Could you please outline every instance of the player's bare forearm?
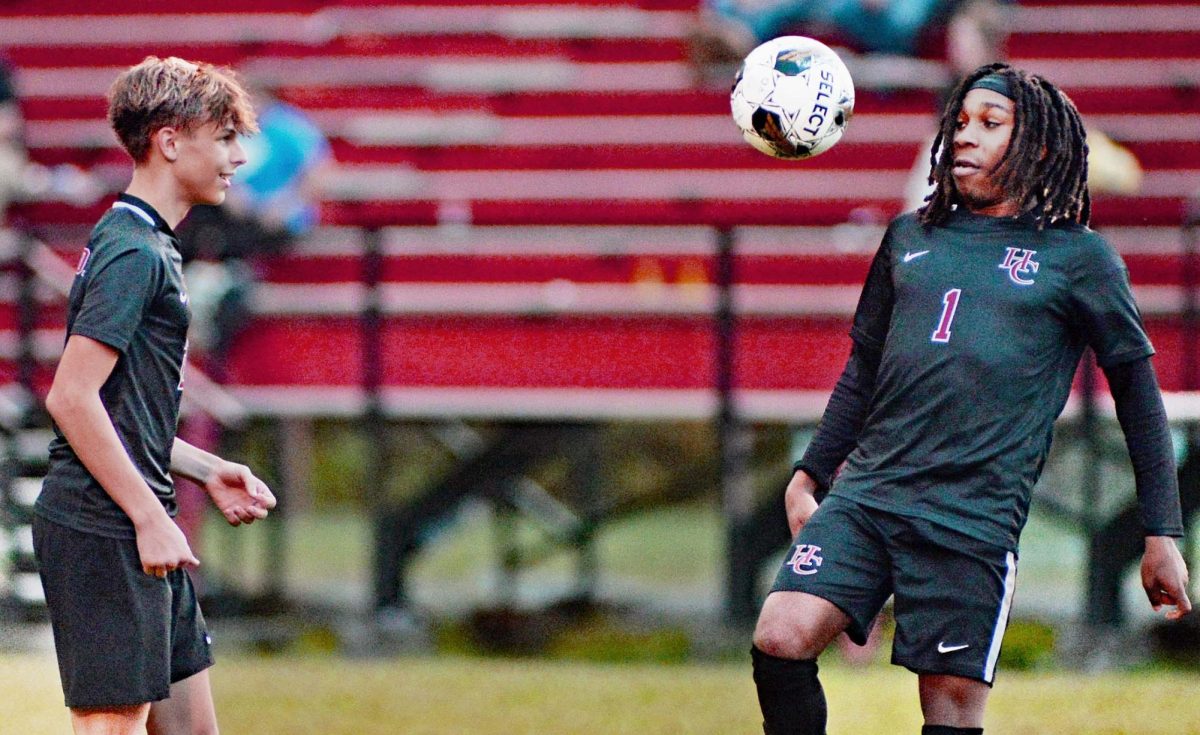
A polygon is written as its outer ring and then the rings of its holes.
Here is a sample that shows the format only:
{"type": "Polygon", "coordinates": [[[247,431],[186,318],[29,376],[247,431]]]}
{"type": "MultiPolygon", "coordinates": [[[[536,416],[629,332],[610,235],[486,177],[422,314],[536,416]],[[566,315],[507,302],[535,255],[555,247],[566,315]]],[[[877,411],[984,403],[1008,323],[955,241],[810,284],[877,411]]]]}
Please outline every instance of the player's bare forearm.
{"type": "Polygon", "coordinates": [[[266,517],[270,509],[275,507],[276,499],[267,486],[244,465],[228,461],[192,445],[177,437],[172,448],[170,472],[196,481],[207,491],[214,504],[231,525],[247,524],[266,517]]]}
{"type": "Polygon", "coordinates": [[[815,495],[818,489],[817,482],[803,470],[797,469],[794,474],[785,492],[785,506],[790,532],[794,538],[818,507],[815,495]]]}
{"type": "Polygon", "coordinates": [[[1189,580],[1189,575],[1174,538],[1163,536],[1146,536],[1145,541],[1145,550],[1141,567],[1142,584],[1153,609],[1157,611],[1166,606],[1175,608],[1166,613],[1167,619],[1176,619],[1190,612],[1192,608],[1187,589],[1189,580]]]}
{"type": "Polygon", "coordinates": [[[217,456],[176,437],[173,443],[169,471],[173,474],[193,481],[199,484],[203,485],[216,467],[222,460],[217,456]]]}

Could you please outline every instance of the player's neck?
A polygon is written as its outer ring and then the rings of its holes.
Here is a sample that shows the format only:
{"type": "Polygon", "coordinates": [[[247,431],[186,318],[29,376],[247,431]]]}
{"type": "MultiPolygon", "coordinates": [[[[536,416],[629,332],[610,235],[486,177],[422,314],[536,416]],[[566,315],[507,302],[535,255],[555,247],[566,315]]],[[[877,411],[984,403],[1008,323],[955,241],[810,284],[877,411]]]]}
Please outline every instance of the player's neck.
{"type": "Polygon", "coordinates": [[[1015,200],[1003,200],[1003,201],[977,206],[966,205],[966,209],[973,214],[982,216],[999,217],[1016,217],[1020,212],[1020,208],[1019,203],[1015,200]]]}
{"type": "Polygon", "coordinates": [[[173,230],[186,216],[192,204],[182,192],[177,182],[168,167],[157,167],[151,164],[135,166],[132,178],[125,192],[144,201],[153,207],[173,230]]]}

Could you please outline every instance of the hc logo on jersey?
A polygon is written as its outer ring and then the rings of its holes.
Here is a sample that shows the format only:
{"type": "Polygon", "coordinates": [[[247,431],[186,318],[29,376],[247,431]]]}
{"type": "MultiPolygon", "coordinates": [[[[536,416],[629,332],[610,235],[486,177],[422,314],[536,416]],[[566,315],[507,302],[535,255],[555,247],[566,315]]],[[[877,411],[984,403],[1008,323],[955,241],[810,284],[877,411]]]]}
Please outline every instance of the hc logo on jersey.
{"type": "Polygon", "coordinates": [[[1017,285],[1030,285],[1035,282],[1032,278],[1023,278],[1021,274],[1035,274],[1038,270],[1040,264],[1032,259],[1037,251],[1008,247],[1003,261],[998,267],[1003,270],[1007,270],[1010,280],[1017,285]]]}
{"type": "Polygon", "coordinates": [[[795,574],[802,575],[816,574],[824,559],[820,554],[822,548],[808,543],[797,546],[792,557],[787,563],[795,574]]]}

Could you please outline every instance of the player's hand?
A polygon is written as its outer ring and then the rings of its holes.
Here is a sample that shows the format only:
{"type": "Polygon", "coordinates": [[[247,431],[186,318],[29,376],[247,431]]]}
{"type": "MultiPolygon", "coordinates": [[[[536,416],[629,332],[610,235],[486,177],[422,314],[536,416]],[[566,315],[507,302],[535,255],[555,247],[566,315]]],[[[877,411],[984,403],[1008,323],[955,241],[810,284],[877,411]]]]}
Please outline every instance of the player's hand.
{"type": "Polygon", "coordinates": [[[201,563],[193,554],[186,538],[177,525],[164,512],[155,515],[142,524],[135,526],[136,541],[143,570],[146,574],[163,578],[169,572],[184,566],[198,567],[201,563]]]}
{"type": "Polygon", "coordinates": [[[815,495],[818,488],[817,484],[804,470],[796,470],[785,492],[785,506],[789,528],[794,539],[818,507],[815,495]]]}
{"type": "Polygon", "coordinates": [[[214,468],[205,482],[204,487],[218,509],[229,523],[234,526],[244,523],[248,524],[267,517],[269,510],[276,506],[276,499],[265,483],[256,477],[247,466],[231,462],[222,461],[214,468]]]}
{"type": "Polygon", "coordinates": [[[1162,536],[1146,536],[1145,541],[1145,550],[1141,567],[1142,585],[1154,610],[1159,611],[1165,606],[1174,606],[1173,610],[1167,611],[1166,618],[1170,620],[1178,619],[1191,611],[1192,607],[1187,591],[1189,576],[1186,566],[1173,538],[1162,536]]]}

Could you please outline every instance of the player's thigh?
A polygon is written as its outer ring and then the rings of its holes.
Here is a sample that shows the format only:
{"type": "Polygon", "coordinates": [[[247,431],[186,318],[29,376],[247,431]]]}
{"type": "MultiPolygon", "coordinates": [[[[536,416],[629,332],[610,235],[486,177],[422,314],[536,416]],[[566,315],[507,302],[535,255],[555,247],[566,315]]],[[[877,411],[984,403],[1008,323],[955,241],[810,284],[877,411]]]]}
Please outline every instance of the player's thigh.
{"type": "Polygon", "coordinates": [[[786,554],[761,615],[756,638],[768,644],[781,645],[783,640],[793,640],[792,646],[818,652],[843,629],[858,643],[864,643],[874,619],[891,593],[891,574],[886,542],[870,510],[854,502],[833,496],[826,499],[805,525],[786,554]]]}
{"type": "Polygon", "coordinates": [[[140,735],[144,730],[150,707],[149,703],[135,706],[106,708],[91,708],[87,709],[77,708],[70,710],[72,730],[75,735],[140,735]]]}
{"type": "Polygon", "coordinates": [[[893,645],[893,662],[921,674],[946,675],[976,680],[991,685],[1015,590],[1017,559],[1014,553],[916,520],[913,533],[903,533],[894,548],[896,633],[893,645]]]}
{"type": "Polygon", "coordinates": [[[218,731],[208,669],[170,685],[170,697],[151,704],[147,725],[147,735],[215,735],[218,731]]]}

